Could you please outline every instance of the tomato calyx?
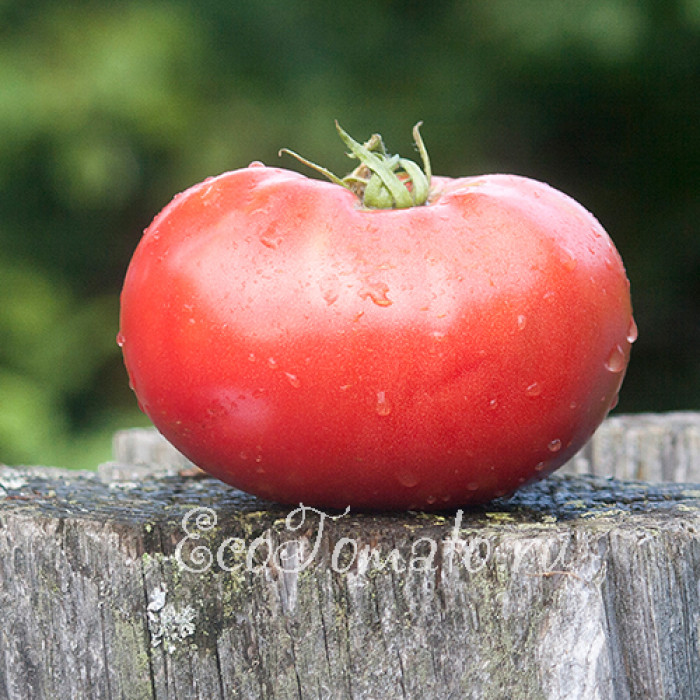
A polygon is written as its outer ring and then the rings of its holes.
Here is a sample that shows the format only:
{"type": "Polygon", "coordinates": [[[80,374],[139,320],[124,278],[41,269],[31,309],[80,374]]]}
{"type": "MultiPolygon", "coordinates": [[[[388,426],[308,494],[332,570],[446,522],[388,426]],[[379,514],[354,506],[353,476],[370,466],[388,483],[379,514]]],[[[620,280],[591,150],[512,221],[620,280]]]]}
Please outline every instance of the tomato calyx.
{"type": "Polygon", "coordinates": [[[413,128],[413,137],[422,160],[423,168],[412,161],[399,156],[388,154],[380,134],[375,133],[363,145],[356,141],[344,131],[336,119],[335,125],[340,137],[349,149],[348,157],[359,160],[360,164],[347,176],[340,178],[327,169],[306,159],[295,152],[285,148],[279,151],[280,156],[284,153],[292,156],[305,165],[315,170],[334,183],[352,191],[361,200],[364,207],[372,209],[403,209],[426,204],[430,195],[431,173],[430,159],[419,131],[422,122],[418,122],[413,128]]]}

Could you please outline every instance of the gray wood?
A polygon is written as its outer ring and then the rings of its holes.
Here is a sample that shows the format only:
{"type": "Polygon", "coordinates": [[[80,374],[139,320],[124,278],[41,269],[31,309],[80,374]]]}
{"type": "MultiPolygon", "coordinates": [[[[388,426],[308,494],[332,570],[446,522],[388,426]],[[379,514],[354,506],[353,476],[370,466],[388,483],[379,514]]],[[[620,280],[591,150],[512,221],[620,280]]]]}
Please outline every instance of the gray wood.
{"type": "Polygon", "coordinates": [[[589,473],[614,476],[621,479],[631,479],[653,481],[700,482],[700,412],[675,412],[660,414],[637,414],[613,416],[607,418],[587,444],[563,469],[564,473],[589,473]]]}
{"type": "MultiPolygon", "coordinates": [[[[154,433],[129,432],[115,438],[115,459],[96,472],[0,467],[0,698],[208,698],[364,698],[375,700],[386,698],[621,698],[700,698],[700,484],[627,481],[594,474],[560,473],[513,496],[471,510],[429,513],[316,513],[263,502],[213,480],[178,473],[187,464],[161,444],[153,449],[154,433]],[[162,450],[159,464],[152,464],[152,449],[162,450]]],[[[584,457],[592,467],[682,478],[698,475],[698,414],[612,418],[567,469],[582,469],[584,457]]]]}

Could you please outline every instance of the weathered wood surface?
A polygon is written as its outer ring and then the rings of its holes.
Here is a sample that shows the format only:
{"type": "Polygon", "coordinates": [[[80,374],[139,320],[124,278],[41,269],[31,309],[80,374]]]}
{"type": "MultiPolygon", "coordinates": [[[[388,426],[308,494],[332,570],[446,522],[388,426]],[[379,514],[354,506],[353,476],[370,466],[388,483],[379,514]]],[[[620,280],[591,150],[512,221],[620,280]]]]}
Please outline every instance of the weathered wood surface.
{"type": "MultiPolygon", "coordinates": [[[[115,461],[97,473],[0,466],[0,699],[173,698],[358,698],[376,700],[399,698],[612,698],[695,699],[700,697],[700,485],[624,481],[597,475],[561,474],[479,509],[437,513],[313,513],[269,504],[226,487],[212,479],[181,476],[165,456],[159,462],[162,473],[145,477],[139,459],[153,460],[150,434],[119,436],[115,461]]],[[[610,441],[589,447],[567,469],[582,469],[584,456],[593,470],[607,463],[628,473],[699,479],[700,413],[618,418],[594,439],[610,441]]]]}

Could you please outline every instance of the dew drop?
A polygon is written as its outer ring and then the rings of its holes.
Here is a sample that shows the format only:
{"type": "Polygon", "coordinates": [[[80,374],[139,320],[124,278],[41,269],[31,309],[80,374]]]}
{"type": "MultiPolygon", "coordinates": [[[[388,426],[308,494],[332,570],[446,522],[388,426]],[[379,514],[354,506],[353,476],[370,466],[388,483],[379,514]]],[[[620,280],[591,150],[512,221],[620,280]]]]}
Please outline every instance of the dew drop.
{"type": "Polygon", "coordinates": [[[256,160],[251,162],[248,167],[251,168],[263,168],[265,167],[264,163],[261,162],[256,160]]]}
{"type": "Polygon", "coordinates": [[[258,399],[263,397],[265,393],[265,389],[261,388],[253,390],[251,395],[253,399],[258,399]]]}
{"type": "Polygon", "coordinates": [[[248,457],[247,453],[245,451],[241,451],[239,454],[239,457],[241,461],[247,461],[248,457]]]}
{"type": "Polygon", "coordinates": [[[615,373],[621,372],[626,367],[626,362],[624,350],[618,344],[612,349],[605,363],[605,368],[609,371],[615,373]]]}
{"type": "Polygon", "coordinates": [[[387,401],[386,395],[384,391],[378,391],[377,396],[376,411],[379,416],[387,416],[391,413],[392,409],[391,404],[387,401]]]}
{"type": "Polygon", "coordinates": [[[370,298],[375,305],[382,307],[386,307],[392,305],[393,302],[387,296],[389,289],[388,285],[386,283],[379,281],[365,281],[363,286],[358,295],[363,299],[370,298]]]}
{"type": "Polygon", "coordinates": [[[255,354],[251,352],[248,356],[248,360],[251,362],[256,362],[256,358],[255,354]]]}
{"type": "Polygon", "coordinates": [[[521,331],[525,328],[527,323],[527,319],[525,315],[521,314],[517,316],[516,325],[517,323],[517,328],[520,332],[521,331]]]}
{"type": "Polygon", "coordinates": [[[273,250],[277,249],[281,241],[279,238],[274,237],[268,233],[266,234],[262,234],[259,239],[262,244],[266,247],[273,250]]]}
{"type": "Polygon", "coordinates": [[[544,470],[545,466],[546,466],[544,461],[537,463],[534,468],[536,472],[540,472],[544,470]]]}
{"type": "Polygon", "coordinates": [[[635,321],[633,317],[631,317],[629,327],[627,333],[627,340],[629,343],[633,343],[637,340],[638,336],[638,329],[635,321]]]}
{"type": "Polygon", "coordinates": [[[294,388],[298,388],[302,385],[299,379],[294,373],[284,372],[285,375],[290,385],[294,388]]]}
{"type": "Polygon", "coordinates": [[[327,274],[319,280],[319,286],[321,291],[322,297],[326,303],[326,304],[331,305],[336,302],[339,296],[341,284],[336,274],[327,274]]]}
{"type": "Polygon", "coordinates": [[[474,492],[478,490],[479,486],[476,482],[472,482],[467,484],[467,490],[474,492]]]}
{"type": "Polygon", "coordinates": [[[542,392],[542,385],[538,382],[534,382],[528,386],[525,390],[525,394],[530,397],[535,397],[539,396],[542,392]]]}
{"type": "Polygon", "coordinates": [[[616,408],[619,402],[619,393],[614,396],[614,397],[610,405],[608,410],[611,411],[615,408],[616,408]]]}
{"type": "Polygon", "coordinates": [[[405,487],[410,488],[415,487],[419,482],[418,476],[411,470],[406,469],[397,473],[397,478],[400,484],[405,487]]]}
{"type": "Polygon", "coordinates": [[[123,347],[125,343],[125,337],[123,333],[119,332],[116,337],[116,342],[119,347],[123,347]]]}
{"type": "Polygon", "coordinates": [[[274,357],[269,357],[267,361],[269,368],[273,370],[278,368],[278,364],[274,357]]]}
{"type": "Polygon", "coordinates": [[[498,406],[498,400],[494,398],[490,400],[488,405],[491,410],[495,410],[498,406]]]}
{"type": "Polygon", "coordinates": [[[573,271],[577,265],[577,261],[574,255],[568,250],[563,251],[562,263],[566,270],[573,271]]]}
{"type": "Polygon", "coordinates": [[[322,293],[323,298],[327,305],[331,305],[337,300],[339,295],[338,292],[330,289],[325,289],[322,293]]]}
{"type": "Polygon", "coordinates": [[[547,447],[550,452],[557,452],[561,449],[562,445],[562,441],[559,439],[553,439],[548,443],[547,447]]]}
{"type": "Polygon", "coordinates": [[[426,502],[431,505],[437,502],[437,497],[433,495],[430,495],[426,497],[426,502]]]}

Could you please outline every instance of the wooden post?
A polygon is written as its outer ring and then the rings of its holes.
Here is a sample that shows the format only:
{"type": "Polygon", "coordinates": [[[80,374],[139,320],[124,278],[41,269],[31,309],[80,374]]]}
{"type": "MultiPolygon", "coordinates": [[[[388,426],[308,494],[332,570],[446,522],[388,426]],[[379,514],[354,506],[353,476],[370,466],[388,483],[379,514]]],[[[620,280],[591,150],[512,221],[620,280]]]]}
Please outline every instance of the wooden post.
{"type": "Polygon", "coordinates": [[[430,513],[326,513],[265,503],[197,473],[152,431],[127,431],[116,436],[114,461],[93,472],[0,466],[0,699],[173,699],[189,698],[352,699],[436,698],[697,699],[700,695],[700,484],[672,482],[700,482],[700,413],[610,417],[588,446],[561,472],[506,499],[475,509],[430,513]]]}

